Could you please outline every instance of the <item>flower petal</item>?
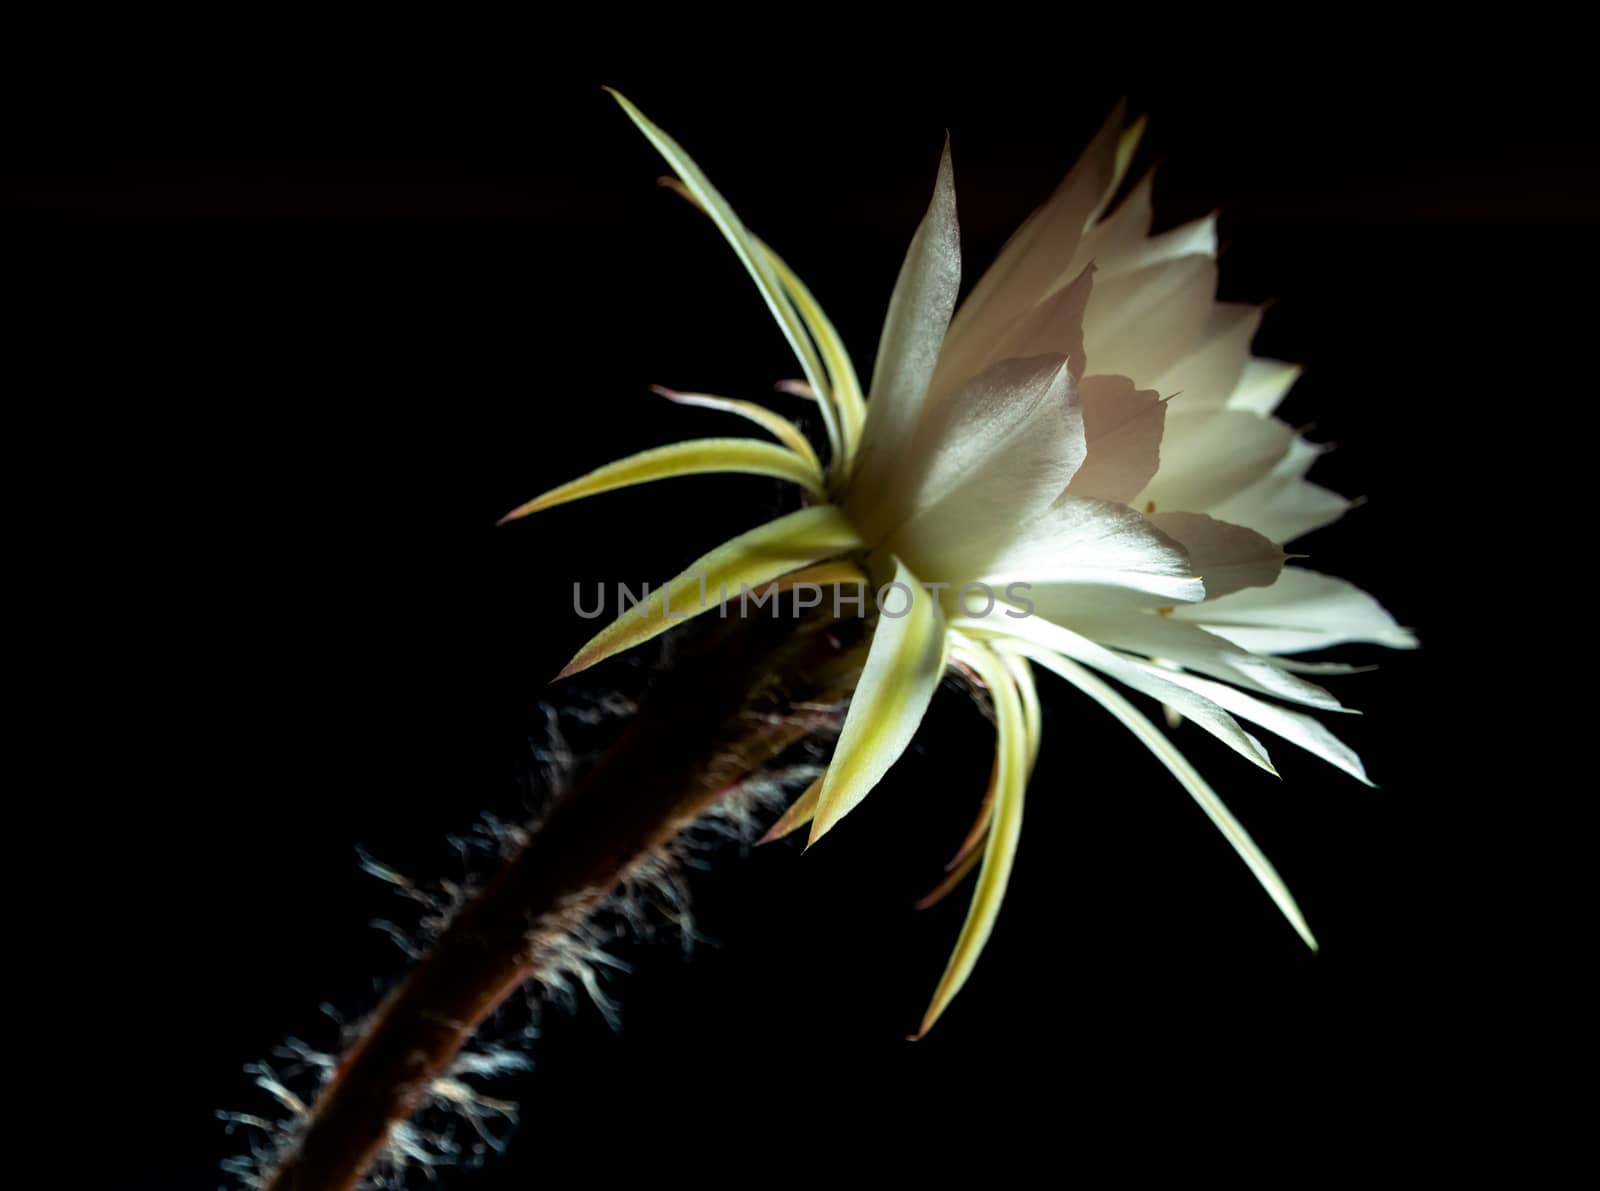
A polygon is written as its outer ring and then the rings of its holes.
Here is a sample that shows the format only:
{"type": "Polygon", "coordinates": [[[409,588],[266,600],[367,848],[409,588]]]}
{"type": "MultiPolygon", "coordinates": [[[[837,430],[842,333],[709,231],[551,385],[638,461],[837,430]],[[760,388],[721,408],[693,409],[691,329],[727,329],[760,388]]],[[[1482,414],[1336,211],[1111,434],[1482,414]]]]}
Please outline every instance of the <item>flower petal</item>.
{"type": "Polygon", "coordinates": [[[1021,700],[1010,675],[992,651],[980,645],[964,645],[961,656],[978,672],[994,699],[997,736],[997,769],[994,809],[984,849],[980,874],[969,911],[948,964],[921,1022],[916,1037],[924,1037],[965,984],[995,925],[1013,865],[1020,835],[1028,766],[1027,729],[1021,700]]]}
{"type": "MultiPolygon", "coordinates": [[[[1013,235],[963,303],[949,330],[953,352],[969,352],[968,344],[990,342],[1006,324],[1035,307],[1061,285],[1082,273],[1082,265],[1068,274],[1087,222],[1100,209],[1116,181],[1124,113],[1119,105],[1047,202],[1032,214],[1013,235]]],[[[957,384],[967,378],[952,375],[946,379],[957,384]]]]}
{"type": "Polygon", "coordinates": [[[1318,946],[1299,908],[1281,877],[1231,812],[1180,751],[1161,730],[1114,689],[1071,660],[1022,644],[1017,650],[1072,683],[1112,713],[1166,765],[1232,845],[1306,944],[1316,951],[1318,946]]]}
{"type": "Polygon", "coordinates": [[[1040,515],[1013,532],[1010,537],[991,542],[976,539],[942,546],[936,555],[945,573],[957,576],[975,574],[993,587],[1018,582],[1117,589],[1153,595],[1167,602],[1203,599],[1204,588],[1182,546],[1125,505],[1064,494],[1040,515]]]}
{"type": "Polygon", "coordinates": [[[1148,235],[1153,219],[1153,171],[1145,174],[1121,204],[1110,214],[1101,218],[1085,235],[1073,263],[1073,268],[1080,268],[1092,262],[1106,277],[1134,271],[1151,265],[1192,255],[1217,256],[1217,219],[1215,213],[1156,236],[1148,235]]]}
{"type": "Polygon", "coordinates": [[[1256,530],[1277,543],[1287,542],[1339,519],[1351,506],[1351,502],[1337,493],[1304,481],[1303,476],[1326,449],[1296,437],[1284,456],[1262,477],[1209,510],[1214,516],[1256,530]]]}
{"type": "Polygon", "coordinates": [[[893,616],[887,607],[897,600],[897,592],[880,599],[880,612],[861,677],[847,713],[822,788],[810,836],[812,845],[867,796],[905,749],[920,724],[944,671],[946,645],[944,619],[937,603],[905,564],[896,559],[894,583],[911,597],[905,614],[893,616]]]}
{"type": "Polygon", "coordinates": [[[681,574],[606,626],[580,650],[557,678],[580,672],[607,658],[650,639],[692,617],[719,606],[723,598],[735,595],[743,588],[767,584],[785,573],[863,546],[858,534],[841,510],[828,504],[799,510],[733,538],[693,563],[681,574]]]}
{"type": "Polygon", "coordinates": [[[1259,533],[1200,513],[1170,512],[1150,515],[1152,524],[1179,542],[1189,555],[1192,566],[1204,581],[1207,599],[1217,598],[1244,588],[1271,585],[1281,573],[1286,556],[1280,547],[1259,533]]]}
{"type": "Polygon", "coordinates": [[[950,621],[952,629],[983,637],[998,636],[1031,647],[1020,651],[1045,664],[1037,655],[1038,650],[1065,656],[1107,674],[1134,689],[1172,707],[1216,737],[1239,754],[1269,772],[1276,773],[1263,746],[1215,702],[1177,684],[1145,666],[1113,652],[1064,627],[1034,616],[1011,619],[993,616],[981,618],[955,617],[950,621]]]}
{"type": "Polygon", "coordinates": [[[1262,307],[1233,303],[1213,302],[1195,342],[1148,384],[1164,393],[1182,395],[1185,408],[1222,408],[1229,402],[1250,360],[1250,347],[1263,315],[1262,307]]]}
{"type": "Polygon", "coordinates": [[[1228,408],[1255,413],[1263,417],[1270,416],[1304,371],[1300,365],[1264,358],[1252,358],[1246,364],[1235,388],[1226,403],[1228,408]]]}
{"type": "Polygon", "coordinates": [[[1082,379],[1078,392],[1083,415],[1086,446],[1086,458],[1072,479],[1068,490],[1076,495],[1128,504],[1148,485],[1157,472],[1167,406],[1155,390],[1140,390],[1127,377],[1095,375],[1082,379]]]}
{"type": "Polygon", "coordinates": [[[1155,510],[1209,512],[1268,474],[1285,457],[1296,437],[1284,423],[1239,412],[1186,408],[1181,398],[1170,403],[1162,446],[1160,470],[1139,499],[1155,506],[1155,510]]]}
{"type": "Polygon", "coordinates": [[[1337,699],[1329,692],[1286,671],[1277,660],[1254,654],[1183,620],[1142,611],[1091,609],[1083,611],[1071,623],[1074,630],[1100,644],[1162,660],[1273,696],[1331,711],[1343,710],[1337,699]]]}
{"type": "Polygon", "coordinates": [[[911,480],[902,487],[902,499],[884,509],[860,509],[854,499],[848,504],[871,539],[893,532],[890,550],[919,558],[935,555],[941,543],[993,537],[995,529],[1024,522],[1046,509],[1065,487],[1085,456],[1084,430],[1066,359],[1058,355],[1004,361],[984,371],[953,397],[928,410],[912,441],[898,455],[897,464],[911,480]],[[888,516],[908,518],[897,530],[888,516]]]}
{"type": "Polygon", "coordinates": [[[1376,599],[1344,580],[1297,567],[1287,567],[1271,588],[1249,589],[1203,605],[1175,609],[1173,615],[1196,624],[1248,650],[1261,653],[1292,653],[1324,648],[1346,642],[1370,642],[1398,649],[1412,649],[1419,644],[1414,634],[1398,625],[1376,599]]]}
{"type": "Polygon", "coordinates": [[[1072,283],[1055,292],[1031,309],[1024,312],[986,339],[947,340],[940,357],[937,373],[931,387],[940,398],[967,383],[970,378],[1001,360],[1052,354],[1065,356],[1074,381],[1082,377],[1086,367],[1083,321],[1093,290],[1093,268],[1085,268],[1072,283]]]}
{"type": "Polygon", "coordinates": [[[695,439],[656,448],[617,460],[534,498],[501,517],[499,525],[542,510],[604,492],[650,482],[689,475],[726,472],[767,475],[799,484],[815,497],[824,498],[822,478],[814,460],[809,461],[785,447],[745,438],[695,439]]]}
{"type": "Polygon", "coordinates": [[[1217,282],[1217,263],[1206,256],[1188,256],[1128,273],[1097,278],[1093,300],[1084,319],[1084,341],[1089,363],[1095,372],[1128,376],[1147,388],[1172,365],[1205,344],[1204,337],[1213,306],[1217,282]]]}
{"type": "Polygon", "coordinates": [[[896,455],[918,423],[955,302],[960,279],[960,243],[948,141],[942,154],[931,203],[912,240],[891,297],[875,363],[861,447],[852,485],[852,504],[868,509],[879,505],[903,477],[896,455]]]}
{"type": "Polygon", "coordinates": [[[1188,674],[1162,671],[1173,681],[1211,700],[1238,717],[1258,725],[1303,748],[1368,785],[1372,785],[1357,754],[1316,719],[1307,714],[1264,701],[1227,685],[1188,674]]]}

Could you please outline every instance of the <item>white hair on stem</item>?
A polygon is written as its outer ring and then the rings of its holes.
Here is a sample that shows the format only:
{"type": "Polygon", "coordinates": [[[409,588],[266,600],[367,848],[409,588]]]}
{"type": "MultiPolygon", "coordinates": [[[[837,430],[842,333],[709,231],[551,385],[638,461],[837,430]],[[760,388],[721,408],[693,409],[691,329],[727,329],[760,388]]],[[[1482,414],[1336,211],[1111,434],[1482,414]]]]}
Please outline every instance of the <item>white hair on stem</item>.
{"type": "MultiPolygon", "coordinates": [[[[476,1166],[504,1148],[518,1123],[518,1104],[484,1087],[533,1069],[531,1050],[547,1007],[575,1013],[587,999],[614,1030],[621,1027],[621,1010],[610,986],[631,967],[613,948],[620,942],[677,938],[687,956],[698,939],[690,908],[690,871],[705,869],[730,847],[744,853],[799,789],[820,774],[816,743],[809,740],[798,748],[808,758],[765,769],[729,786],[704,812],[663,846],[639,856],[612,890],[573,895],[531,927],[525,943],[535,964],[521,996],[502,1008],[461,1050],[446,1073],[431,1081],[414,1116],[392,1128],[383,1153],[366,1176],[364,1186],[398,1191],[420,1178],[432,1184],[440,1167],[476,1166]]],[[[613,694],[568,708],[543,707],[543,738],[531,748],[541,805],[515,822],[484,811],[465,833],[446,837],[463,868],[461,876],[424,882],[410,877],[358,847],[358,864],[411,906],[415,922],[409,929],[385,918],[372,921],[412,962],[421,958],[505,861],[522,849],[537,830],[543,809],[572,784],[591,757],[573,746],[563,720],[589,730],[634,711],[633,702],[613,694]]],[[[279,1065],[257,1062],[244,1068],[272,1104],[270,1112],[217,1112],[228,1133],[245,1132],[249,1152],[224,1160],[222,1170],[244,1189],[264,1188],[280,1160],[295,1146],[310,1117],[310,1106],[332,1078],[347,1047],[362,1036],[364,1021],[348,1023],[329,1005],[321,1008],[338,1028],[338,1047],[326,1052],[293,1037],[272,1051],[279,1065]]],[[[830,704],[796,710],[821,737],[836,729],[841,708],[830,704]]]]}

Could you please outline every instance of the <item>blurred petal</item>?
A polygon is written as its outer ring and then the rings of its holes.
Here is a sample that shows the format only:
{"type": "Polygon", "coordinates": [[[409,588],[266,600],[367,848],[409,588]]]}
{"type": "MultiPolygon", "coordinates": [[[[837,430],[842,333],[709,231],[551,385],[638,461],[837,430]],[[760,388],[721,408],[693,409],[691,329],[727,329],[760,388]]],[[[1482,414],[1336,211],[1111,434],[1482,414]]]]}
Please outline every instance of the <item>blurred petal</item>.
{"type": "Polygon", "coordinates": [[[1245,590],[1204,605],[1175,609],[1172,615],[1197,624],[1245,649],[1263,653],[1295,653],[1356,641],[1369,642],[1403,650],[1417,647],[1417,637],[1399,625],[1376,599],[1344,580],[1297,567],[1287,567],[1271,588],[1245,590]]]}
{"type": "Polygon", "coordinates": [[[785,574],[772,585],[780,595],[802,584],[820,587],[848,585],[864,586],[870,581],[858,565],[848,560],[840,559],[823,563],[785,574]]]}
{"type": "MultiPolygon", "coordinates": [[[[964,301],[949,331],[953,350],[966,354],[970,344],[991,341],[1006,324],[1028,311],[1083,270],[1068,273],[1088,220],[1103,204],[1116,179],[1124,113],[1120,104],[1046,203],[1022,224],[964,301]]],[[[961,383],[963,376],[941,377],[949,383],[961,383]]]]}
{"type": "Polygon", "coordinates": [[[1151,265],[1192,255],[1217,256],[1216,214],[1212,214],[1154,237],[1148,235],[1153,219],[1153,171],[1145,174],[1121,204],[1109,215],[1102,218],[1085,235],[1073,263],[1073,268],[1081,268],[1092,262],[1103,275],[1110,276],[1138,270],[1151,265]]]}
{"type": "Polygon", "coordinates": [[[1112,713],[1166,765],[1229,841],[1307,945],[1316,950],[1317,944],[1300,910],[1281,877],[1226,806],[1172,742],[1153,723],[1110,686],[1069,659],[1023,645],[1019,648],[1026,656],[1072,683],[1112,713]]]}
{"type": "Polygon", "coordinates": [[[1235,389],[1226,402],[1228,408],[1254,413],[1262,417],[1271,416],[1303,371],[1300,365],[1262,358],[1252,358],[1246,363],[1235,389]]]}
{"type": "MultiPolygon", "coordinates": [[[[994,801],[997,794],[1001,760],[997,741],[997,753],[991,768],[991,772],[974,821],[952,857],[945,865],[947,873],[971,871],[969,861],[974,860],[974,854],[985,840],[992,814],[994,801]]],[[[949,882],[939,886],[945,893],[952,886],[949,882]]],[[[919,909],[934,903],[930,902],[917,904],[919,909]]]]}
{"type": "Polygon", "coordinates": [[[988,835],[989,822],[992,817],[992,801],[986,798],[979,823],[975,825],[976,834],[974,846],[960,854],[937,885],[913,905],[916,910],[926,910],[942,902],[983,861],[983,851],[978,845],[985,843],[988,835]]]}
{"type": "Polygon", "coordinates": [[[815,843],[868,794],[906,748],[920,724],[943,673],[946,647],[944,620],[937,603],[903,562],[895,559],[895,579],[900,591],[885,594],[862,675],[852,699],[821,791],[809,841],[815,843]],[[900,616],[889,615],[889,608],[899,604],[901,593],[909,593],[909,609],[900,616]]]}
{"type": "Polygon", "coordinates": [[[1072,267],[1083,268],[1092,263],[1101,274],[1107,277],[1139,267],[1151,262],[1135,259],[1134,255],[1146,244],[1153,219],[1153,172],[1147,172],[1117,207],[1108,214],[1102,215],[1083,236],[1072,263],[1072,267]]]}
{"type": "Polygon", "coordinates": [[[729,541],[691,564],[686,571],[605,627],[579,651],[557,678],[580,672],[609,657],[648,640],[694,616],[719,606],[723,597],[734,598],[743,587],[757,587],[793,570],[863,546],[854,528],[838,507],[824,505],[803,509],[760,526],[729,541]]]}
{"type": "Polygon", "coordinates": [[[659,480],[697,474],[726,472],[767,475],[799,484],[815,497],[824,497],[822,478],[815,464],[786,448],[752,439],[729,438],[692,440],[649,450],[613,462],[529,501],[501,517],[499,525],[548,508],[604,492],[659,480]]]}

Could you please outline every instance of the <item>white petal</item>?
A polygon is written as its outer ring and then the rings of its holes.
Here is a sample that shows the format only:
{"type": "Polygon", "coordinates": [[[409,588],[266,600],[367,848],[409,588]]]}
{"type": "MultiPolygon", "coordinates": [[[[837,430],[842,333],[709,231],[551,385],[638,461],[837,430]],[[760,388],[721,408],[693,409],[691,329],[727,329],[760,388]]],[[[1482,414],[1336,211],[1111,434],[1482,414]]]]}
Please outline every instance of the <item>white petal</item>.
{"type": "Polygon", "coordinates": [[[1349,509],[1351,502],[1336,493],[1305,481],[1303,477],[1325,448],[1296,437],[1284,456],[1261,478],[1213,507],[1210,511],[1218,518],[1248,527],[1279,543],[1287,542],[1337,520],[1349,509]]]}
{"type": "Polygon", "coordinates": [[[1083,235],[1071,265],[1079,270],[1092,264],[1108,277],[1125,270],[1127,256],[1147,241],[1153,217],[1152,174],[1146,173],[1129,194],[1110,214],[1101,216],[1083,235]]]}
{"type": "Polygon", "coordinates": [[[1087,451],[1084,463],[1074,475],[1068,490],[1076,495],[1124,503],[1130,503],[1148,484],[1157,471],[1167,406],[1154,390],[1139,390],[1126,377],[1095,375],[1084,378],[1079,385],[1079,399],[1082,410],[1087,451]]]}
{"type": "Polygon", "coordinates": [[[1263,358],[1252,358],[1246,364],[1233,393],[1229,397],[1226,404],[1229,408],[1255,413],[1264,417],[1271,415],[1304,370],[1299,365],[1263,358]]]}
{"type": "Polygon", "coordinates": [[[1103,274],[1111,276],[1190,255],[1215,256],[1217,251],[1216,215],[1210,215],[1153,237],[1149,233],[1153,217],[1153,172],[1145,175],[1115,212],[1098,223],[1085,234],[1073,266],[1081,267],[1092,261],[1103,274]]]}
{"type": "Polygon", "coordinates": [[[1195,341],[1188,350],[1146,383],[1167,395],[1181,395],[1185,408],[1222,408],[1227,404],[1250,360],[1250,345],[1259,326],[1263,312],[1260,307],[1231,303],[1214,302],[1195,341]]]}
{"type": "Polygon", "coordinates": [[[1180,398],[1170,404],[1163,439],[1160,470],[1139,499],[1155,506],[1155,511],[1209,512],[1268,474],[1288,452],[1296,436],[1283,423],[1237,412],[1186,408],[1180,398]]]}
{"type": "Polygon", "coordinates": [[[1204,598],[1203,583],[1197,577],[1173,582],[1177,594],[1154,592],[1135,587],[1098,583],[1060,583],[1030,579],[1026,591],[1019,591],[1012,601],[1055,623],[1076,626],[1106,617],[1142,614],[1171,607],[1178,602],[1197,602],[1204,598]]]}
{"type": "Polygon", "coordinates": [[[1270,695],[1326,710],[1343,710],[1333,694],[1284,670],[1275,660],[1255,655],[1226,640],[1173,617],[1146,612],[1103,608],[1082,610],[1070,627],[1101,644],[1163,660],[1270,695]]]}
{"type": "Polygon", "coordinates": [[[1286,555],[1276,544],[1255,531],[1197,513],[1174,512],[1152,514],[1150,519],[1157,527],[1179,542],[1189,554],[1193,569],[1204,581],[1207,599],[1213,599],[1247,587],[1267,586],[1274,582],[1282,570],[1286,555]]]}
{"type": "Polygon", "coordinates": [[[850,705],[818,799],[810,835],[812,844],[862,801],[906,748],[921,722],[943,673],[946,647],[945,623],[937,603],[904,564],[896,560],[895,581],[902,590],[885,594],[884,605],[890,610],[898,608],[908,592],[911,600],[905,615],[895,616],[880,611],[863,672],[850,705]]]}
{"type": "Polygon", "coordinates": [[[1312,716],[1265,701],[1221,683],[1187,674],[1162,671],[1173,681],[1211,700],[1240,718],[1256,724],[1305,749],[1368,785],[1372,785],[1357,754],[1312,716]]]}
{"type": "Polygon", "coordinates": [[[909,506],[902,512],[894,506],[859,506],[853,496],[849,506],[871,541],[893,529],[891,518],[907,517],[890,540],[890,551],[919,559],[935,554],[943,542],[994,539],[999,531],[1036,517],[1061,493],[1085,456],[1083,423],[1064,356],[1045,356],[1002,362],[986,370],[954,396],[928,411],[911,443],[898,453],[896,464],[908,477],[902,489],[909,506]]]}
{"type": "MultiPolygon", "coordinates": [[[[1264,747],[1215,702],[1188,689],[1143,664],[1121,656],[1068,629],[1035,616],[1011,618],[998,609],[988,617],[954,617],[950,622],[952,629],[980,636],[1000,636],[1071,658],[1104,673],[1134,689],[1173,707],[1250,761],[1271,772],[1275,772],[1264,747]]],[[[1033,651],[1028,655],[1040,660],[1033,651]]]]}
{"type": "Polygon", "coordinates": [[[998,588],[1012,582],[1099,586],[1148,593],[1166,601],[1201,600],[1205,591],[1181,546],[1127,506],[1063,494],[1044,513],[1006,539],[992,542],[978,539],[942,544],[935,555],[943,573],[955,578],[971,575],[998,588]]]}
{"type": "Polygon", "coordinates": [[[895,459],[917,424],[951,316],[960,282],[959,232],[948,142],[942,154],[931,203],[910,244],[890,301],[876,359],[852,493],[860,507],[874,507],[883,501],[902,476],[895,459]]]}
{"type": "MultiPolygon", "coordinates": [[[[969,344],[991,342],[1005,325],[1034,307],[1056,289],[1080,274],[1083,268],[1068,272],[1088,221],[1101,206],[1117,178],[1123,115],[1119,106],[1048,201],[1027,219],[1005,246],[962,305],[952,324],[950,335],[953,350],[964,355],[970,351],[969,344]]],[[[955,384],[966,378],[954,376],[945,379],[955,384]]]]}
{"type": "Polygon", "coordinates": [[[1400,649],[1416,648],[1418,641],[1412,633],[1398,625],[1376,599],[1344,580],[1296,567],[1286,567],[1273,587],[1244,590],[1211,603],[1175,608],[1173,615],[1198,624],[1248,650],[1265,653],[1294,653],[1355,641],[1370,642],[1400,649]]]}
{"type": "Polygon", "coordinates": [[[1128,273],[1096,278],[1094,294],[1084,320],[1084,340],[1089,366],[1097,373],[1124,375],[1146,387],[1178,361],[1201,346],[1214,301],[1217,279],[1216,262],[1205,256],[1188,256],[1128,273]]]}
{"type": "Polygon", "coordinates": [[[950,344],[941,358],[935,389],[939,389],[948,381],[958,385],[982,368],[1000,360],[1048,354],[1060,354],[1068,359],[1070,372],[1075,380],[1082,377],[1086,362],[1084,344],[1083,319],[1092,295],[1093,271],[1087,268],[1069,285],[1059,290],[1002,328],[991,341],[968,340],[967,345],[950,344]]]}

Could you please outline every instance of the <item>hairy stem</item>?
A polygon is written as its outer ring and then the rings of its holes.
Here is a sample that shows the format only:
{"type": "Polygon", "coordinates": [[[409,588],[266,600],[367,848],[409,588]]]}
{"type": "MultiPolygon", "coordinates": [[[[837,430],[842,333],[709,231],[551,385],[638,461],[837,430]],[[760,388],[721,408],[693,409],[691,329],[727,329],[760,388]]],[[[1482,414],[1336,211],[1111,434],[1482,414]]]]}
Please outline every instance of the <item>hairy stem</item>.
{"type": "Polygon", "coordinates": [[[633,868],[705,811],[718,797],[813,730],[805,705],[838,702],[853,688],[860,666],[859,623],[816,618],[794,625],[764,617],[727,623],[704,642],[698,656],[681,663],[634,717],[624,735],[586,780],[562,797],[529,842],[459,915],[375,1014],[322,1091],[296,1143],[266,1182],[267,1191],[343,1191],[356,1186],[383,1151],[394,1126],[407,1120],[481,1023],[524,982],[537,975],[551,947],[627,877],[633,868]]]}

